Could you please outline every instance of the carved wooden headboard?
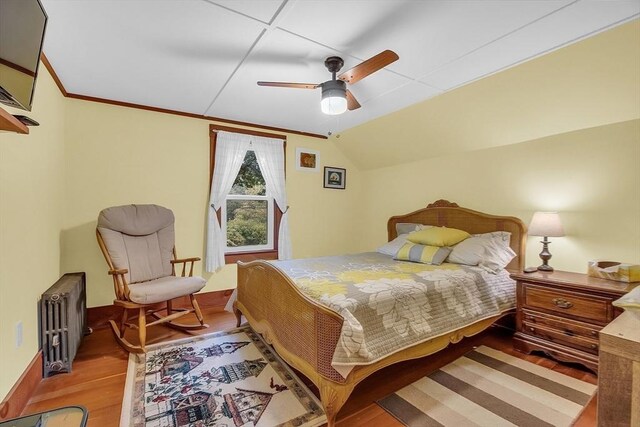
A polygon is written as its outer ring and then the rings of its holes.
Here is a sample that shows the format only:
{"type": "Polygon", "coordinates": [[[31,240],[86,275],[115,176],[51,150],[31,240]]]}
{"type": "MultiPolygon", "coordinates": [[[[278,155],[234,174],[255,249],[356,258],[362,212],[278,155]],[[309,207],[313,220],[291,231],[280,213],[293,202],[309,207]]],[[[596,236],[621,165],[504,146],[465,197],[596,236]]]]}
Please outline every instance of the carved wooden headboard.
{"type": "Polygon", "coordinates": [[[508,216],[497,216],[459,207],[457,204],[444,200],[438,200],[425,208],[403,215],[391,217],[388,221],[388,236],[389,242],[397,237],[396,228],[396,223],[413,223],[438,226],[444,226],[464,230],[471,234],[478,234],[496,231],[506,231],[511,233],[510,247],[516,252],[517,256],[507,265],[507,269],[521,271],[524,267],[525,258],[526,226],[520,219],[508,216]]]}

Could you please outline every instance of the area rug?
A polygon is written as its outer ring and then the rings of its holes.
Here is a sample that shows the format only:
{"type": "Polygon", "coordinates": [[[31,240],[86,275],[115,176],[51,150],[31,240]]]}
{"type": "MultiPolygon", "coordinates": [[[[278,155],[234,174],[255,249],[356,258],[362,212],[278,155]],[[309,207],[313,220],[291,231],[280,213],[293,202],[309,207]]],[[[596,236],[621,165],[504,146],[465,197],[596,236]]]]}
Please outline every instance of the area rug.
{"type": "Polygon", "coordinates": [[[261,337],[247,325],[236,329],[149,346],[146,354],[130,354],[120,426],[145,427],[265,426],[317,426],[327,422],[320,402],[261,337]]]}
{"type": "Polygon", "coordinates": [[[435,372],[380,400],[378,404],[405,425],[410,427],[453,426],[457,427],[476,426],[498,427],[505,426],[535,427],[552,426],[569,426],[586,405],[596,389],[596,385],[590,384],[487,347],[481,346],[435,372]]]}

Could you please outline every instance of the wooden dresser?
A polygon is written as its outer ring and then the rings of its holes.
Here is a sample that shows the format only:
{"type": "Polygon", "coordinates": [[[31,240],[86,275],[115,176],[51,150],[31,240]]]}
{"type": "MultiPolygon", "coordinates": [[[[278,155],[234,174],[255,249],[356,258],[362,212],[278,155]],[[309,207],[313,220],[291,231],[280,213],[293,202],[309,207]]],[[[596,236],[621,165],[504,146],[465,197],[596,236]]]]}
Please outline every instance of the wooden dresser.
{"type": "Polygon", "coordinates": [[[594,278],[583,274],[559,271],[549,272],[538,271],[533,273],[517,273],[510,275],[517,283],[517,300],[516,333],[514,337],[514,347],[521,352],[529,353],[535,350],[540,350],[561,361],[575,362],[580,363],[597,373],[598,367],[599,341],[599,331],[623,311],[611,305],[611,302],[631,290],[638,283],[632,284],[594,278]]]}

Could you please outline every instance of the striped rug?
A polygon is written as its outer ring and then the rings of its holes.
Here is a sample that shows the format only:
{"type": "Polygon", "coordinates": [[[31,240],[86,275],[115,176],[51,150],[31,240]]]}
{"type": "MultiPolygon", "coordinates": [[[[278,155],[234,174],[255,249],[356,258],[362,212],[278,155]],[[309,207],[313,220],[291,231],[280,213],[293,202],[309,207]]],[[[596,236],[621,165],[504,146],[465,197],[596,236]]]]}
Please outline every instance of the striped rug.
{"type": "Polygon", "coordinates": [[[587,403],[595,391],[596,386],[509,355],[485,346],[481,346],[435,372],[380,400],[378,404],[407,426],[413,427],[450,426],[460,427],[473,426],[499,427],[504,426],[537,427],[550,426],[569,426],[587,403]]]}

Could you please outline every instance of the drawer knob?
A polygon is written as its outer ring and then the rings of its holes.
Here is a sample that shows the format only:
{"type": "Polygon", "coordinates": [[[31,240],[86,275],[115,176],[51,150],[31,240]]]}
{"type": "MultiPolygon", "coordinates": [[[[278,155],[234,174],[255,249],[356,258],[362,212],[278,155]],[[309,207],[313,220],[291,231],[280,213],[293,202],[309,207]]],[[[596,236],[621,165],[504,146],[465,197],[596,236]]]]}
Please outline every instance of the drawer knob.
{"type": "Polygon", "coordinates": [[[597,335],[598,337],[598,332],[593,330],[591,332],[592,336],[596,337],[597,335]]]}
{"type": "Polygon", "coordinates": [[[552,300],[555,305],[560,308],[567,309],[573,307],[573,303],[562,298],[555,298],[552,300]]]}
{"type": "Polygon", "coordinates": [[[598,348],[598,345],[596,344],[591,344],[591,348],[594,349],[594,350],[598,348]]]}
{"type": "Polygon", "coordinates": [[[529,328],[530,332],[535,332],[536,329],[533,327],[531,327],[529,328]]]}

